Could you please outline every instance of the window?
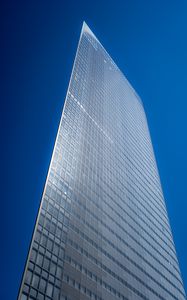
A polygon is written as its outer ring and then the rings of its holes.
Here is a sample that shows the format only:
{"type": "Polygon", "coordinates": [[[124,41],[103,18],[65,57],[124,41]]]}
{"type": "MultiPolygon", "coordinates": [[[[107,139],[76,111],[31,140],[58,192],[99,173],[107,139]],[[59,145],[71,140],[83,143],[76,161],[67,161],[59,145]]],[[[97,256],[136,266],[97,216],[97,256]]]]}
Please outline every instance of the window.
{"type": "Polygon", "coordinates": [[[44,267],[47,271],[49,268],[49,262],[50,262],[48,258],[44,258],[44,267]]]}
{"type": "Polygon", "coordinates": [[[50,297],[52,297],[53,287],[54,286],[50,283],[48,283],[47,286],[46,295],[50,297]]]}
{"type": "Polygon", "coordinates": [[[33,276],[32,282],[32,286],[37,289],[38,287],[39,280],[39,276],[35,274],[33,276]]]}
{"type": "Polygon", "coordinates": [[[42,278],[41,278],[39,286],[39,290],[44,293],[45,293],[46,284],[46,280],[45,280],[42,278]]]}
{"type": "Polygon", "coordinates": [[[27,284],[30,284],[31,282],[32,272],[28,270],[27,269],[25,280],[27,284]]]}

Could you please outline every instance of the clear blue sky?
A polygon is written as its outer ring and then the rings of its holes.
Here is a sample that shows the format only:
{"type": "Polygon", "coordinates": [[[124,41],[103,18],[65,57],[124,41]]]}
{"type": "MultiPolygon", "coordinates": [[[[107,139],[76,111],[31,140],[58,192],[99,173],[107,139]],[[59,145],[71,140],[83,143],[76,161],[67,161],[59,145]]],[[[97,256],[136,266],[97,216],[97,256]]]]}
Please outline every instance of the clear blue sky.
{"type": "Polygon", "coordinates": [[[12,300],[16,298],[36,216],[50,160],[70,75],[73,61],[83,20],[85,20],[131,83],[142,99],[147,116],[170,219],[183,279],[187,287],[187,166],[187,126],[186,122],[187,102],[187,1],[148,0],[94,1],[74,1],[52,0],[14,1],[4,0],[1,19],[3,22],[1,42],[2,53],[1,60],[3,77],[1,91],[1,127],[2,131],[1,146],[3,167],[1,172],[2,178],[1,197],[1,270],[2,274],[1,281],[2,290],[0,294],[1,299],[12,300]]]}

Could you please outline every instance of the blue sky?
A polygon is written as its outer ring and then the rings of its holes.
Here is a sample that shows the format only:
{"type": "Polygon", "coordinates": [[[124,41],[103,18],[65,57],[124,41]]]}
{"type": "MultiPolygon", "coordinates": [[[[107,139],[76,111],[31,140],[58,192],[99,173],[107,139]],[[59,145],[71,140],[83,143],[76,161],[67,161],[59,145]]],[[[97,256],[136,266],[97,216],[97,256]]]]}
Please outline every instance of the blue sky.
{"type": "Polygon", "coordinates": [[[0,297],[7,300],[16,299],[17,294],[37,212],[53,148],[79,36],[83,20],[85,20],[131,83],[142,99],[147,116],[171,225],[183,279],[187,288],[187,198],[186,194],[187,178],[187,137],[186,132],[187,88],[187,2],[182,0],[174,1],[127,0],[119,1],[87,1],[39,1],[12,1],[6,0],[1,11],[3,24],[1,41],[2,49],[2,70],[3,76],[1,92],[2,115],[1,119],[2,139],[1,153],[3,167],[2,172],[1,227],[1,253],[3,277],[1,281],[2,289],[0,297]]]}

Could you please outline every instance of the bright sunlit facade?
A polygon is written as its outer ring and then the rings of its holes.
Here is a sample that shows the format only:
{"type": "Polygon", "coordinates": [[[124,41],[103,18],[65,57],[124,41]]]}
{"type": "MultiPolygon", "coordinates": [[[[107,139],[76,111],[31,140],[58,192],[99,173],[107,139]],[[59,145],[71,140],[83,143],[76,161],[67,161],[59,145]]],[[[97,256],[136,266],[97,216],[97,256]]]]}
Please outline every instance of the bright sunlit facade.
{"type": "Polygon", "coordinates": [[[172,236],[149,132],[142,102],[132,87],[106,51],[84,22],[81,34],[68,90],[47,179],[24,273],[20,290],[19,300],[35,299],[42,300],[87,300],[91,299],[98,300],[185,300],[184,290],[172,236]]]}

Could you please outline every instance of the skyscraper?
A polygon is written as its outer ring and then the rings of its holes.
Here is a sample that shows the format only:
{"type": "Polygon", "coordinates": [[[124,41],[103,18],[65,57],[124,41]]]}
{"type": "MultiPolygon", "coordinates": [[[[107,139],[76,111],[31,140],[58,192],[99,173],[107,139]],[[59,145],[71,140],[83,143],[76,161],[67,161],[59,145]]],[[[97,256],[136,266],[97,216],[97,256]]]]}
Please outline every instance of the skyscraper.
{"type": "Polygon", "coordinates": [[[185,295],[159,177],[144,110],[140,99],[132,87],[106,51],[84,22],[79,42],[69,86],[47,178],[38,215],[19,294],[19,300],[35,299],[42,300],[76,300],[80,299],[109,300],[117,299],[128,300],[166,300],[170,299],[179,300],[185,299],[185,295]]]}

